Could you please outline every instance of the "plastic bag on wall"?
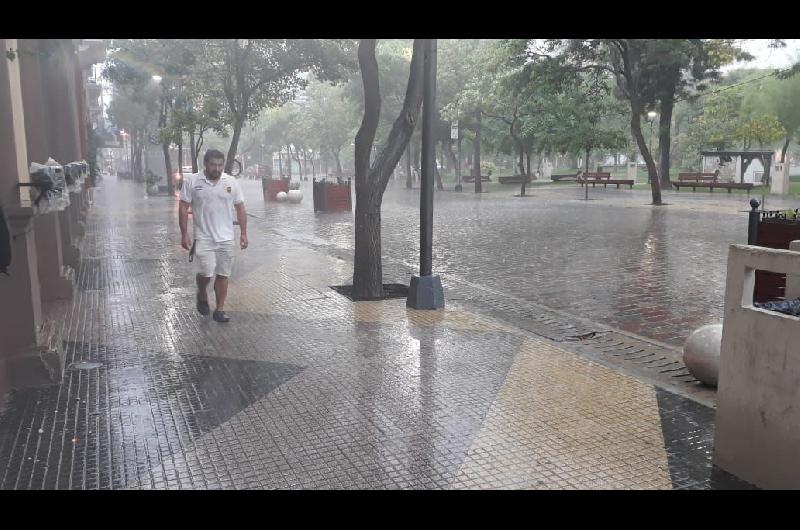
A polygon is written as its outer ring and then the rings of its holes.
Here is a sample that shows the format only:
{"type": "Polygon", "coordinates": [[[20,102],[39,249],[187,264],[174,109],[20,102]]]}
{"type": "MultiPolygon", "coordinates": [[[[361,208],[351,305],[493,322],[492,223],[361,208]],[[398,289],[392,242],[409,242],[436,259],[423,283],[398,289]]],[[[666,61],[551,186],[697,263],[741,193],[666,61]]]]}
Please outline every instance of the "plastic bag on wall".
{"type": "Polygon", "coordinates": [[[794,316],[800,316],[800,298],[773,302],[753,303],[754,307],[794,316]]]}

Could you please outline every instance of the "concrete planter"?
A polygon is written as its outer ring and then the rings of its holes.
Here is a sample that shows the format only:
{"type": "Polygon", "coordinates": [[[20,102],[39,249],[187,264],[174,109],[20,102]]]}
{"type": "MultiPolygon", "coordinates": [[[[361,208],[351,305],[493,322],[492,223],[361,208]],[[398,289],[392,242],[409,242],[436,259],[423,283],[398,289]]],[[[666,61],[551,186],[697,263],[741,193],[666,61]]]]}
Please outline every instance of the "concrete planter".
{"type": "Polygon", "coordinates": [[[265,201],[277,201],[277,194],[281,192],[285,193],[289,191],[289,181],[285,179],[273,179],[263,178],[262,181],[263,196],[265,201]]]}
{"type": "MultiPolygon", "coordinates": [[[[800,318],[754,307],[753,298],[756,270],[787,274],[786,298],[800,297],[800,252],[743,245],[732,245],[729,252],[718,388],[714,450],[714,463],[721,468],[761,488],[778,489],[800,489],[800,374],[800,318]]],[[[791,248],[800,250],[800,242],[793,242],[791,248]]]]}

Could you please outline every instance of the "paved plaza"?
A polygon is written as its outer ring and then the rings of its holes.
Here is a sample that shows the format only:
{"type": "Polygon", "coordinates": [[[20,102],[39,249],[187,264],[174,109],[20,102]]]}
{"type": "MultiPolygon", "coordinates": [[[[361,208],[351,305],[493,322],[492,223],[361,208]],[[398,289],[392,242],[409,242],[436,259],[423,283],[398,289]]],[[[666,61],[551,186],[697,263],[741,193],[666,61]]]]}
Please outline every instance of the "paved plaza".
{"type": "MultiPolygon", "coordinates": [[[[515,187],[492,187],[488,194],[436,192],[433,266],[445,285],[447,306],[443,311],[408,311],[404,299],[354,303],[329,287],[352,283],[352,214],[314,214],[309,183],[304,183],[304,200],[300,205],[263,203],[259,182],[243,181],[248,208],[250,249],[238,251],[226,308],[233,321],[222,325],[196,313],[193,275],[180,241],[175,200],[168,197],[143,198],[142,186],[108,177],[96,192],[82,244],[77,297],[67,305],[47,308],[47,317],[58,326],[68,365],[62,385],[13,391],[0,411],[0,489],[250,489],[254,488],[433,489],[697,489],[750,487],[711,465],[715,392],[692,379],[680,360],[680,344],[694,328],[721,320],[728,244],[746,242],[748,196],[666,191],[667,208],[648,207],[649,193],[639,190],[589,190],[593,201],[581,201],[578,186],[533,186],[530,198],[513,198],[515,187]]],[[[383,202],[384,282],[408,283],[418,260],[418,190],[406,190],[399,181],[391,183],[383,202]]],[[[769,208],[784,204],[769,198],[769,208]]]]}

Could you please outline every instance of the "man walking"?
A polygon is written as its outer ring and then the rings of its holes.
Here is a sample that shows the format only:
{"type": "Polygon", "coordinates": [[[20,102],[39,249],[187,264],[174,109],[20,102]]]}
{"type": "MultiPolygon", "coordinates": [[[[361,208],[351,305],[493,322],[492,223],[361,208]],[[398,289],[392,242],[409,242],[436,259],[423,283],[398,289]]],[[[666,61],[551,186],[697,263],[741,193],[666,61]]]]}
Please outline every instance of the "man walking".
{"type": "Polygon", "coordinates": [[[179,222],[183,248],[194,253],[197,288],[197,310],[203,315],[208,315],[210,311],[208,301],[207,288],[212,276],[216,275],[214,286],[216,306],[212,319],[221,323],[230,321],[224,310],[229,278],[234,260],[234,232],[233,213],[234,207],[240,230],[240,247],[245,250],[248,246],[247,231],[247,220],[242,190],[237,180],[230,175],[223,173],[224,163],[224,154],[217,150],[208,150],[203,157],[204,171],[187,176],[181,188],[179,210],[179,222]],[[194,239],[188,236],[188,216],[190,205],[193,212],[194,239]]]}

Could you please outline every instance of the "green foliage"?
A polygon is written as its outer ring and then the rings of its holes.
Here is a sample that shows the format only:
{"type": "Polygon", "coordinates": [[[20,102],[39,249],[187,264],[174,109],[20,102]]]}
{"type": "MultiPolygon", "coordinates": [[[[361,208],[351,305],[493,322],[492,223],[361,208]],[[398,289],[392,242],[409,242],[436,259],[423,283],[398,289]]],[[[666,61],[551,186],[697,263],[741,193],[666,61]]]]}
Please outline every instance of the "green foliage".
{"type": "Polygon", "coordinates": [[[753,112],[775,117],[789,139],[795,139],[800,140],[800,93],[800,76],[796,76],[786,79],[770,78],[763,80],[757,90],[752,90],[745,99],[744,104],[753,112]]]}
{"type": "Polygon", "coordinates": [[[759,148],[763,148],[765,144],[769,144],[785,136],[786,132],[783,128],[778,120],[773,116],[765,115],[754,116],[742,121],[737,128],[735,132],[735,138],[741,141],[744,148],[747,149],[751,148],[754,142],[757,143],[759,148]]]}

